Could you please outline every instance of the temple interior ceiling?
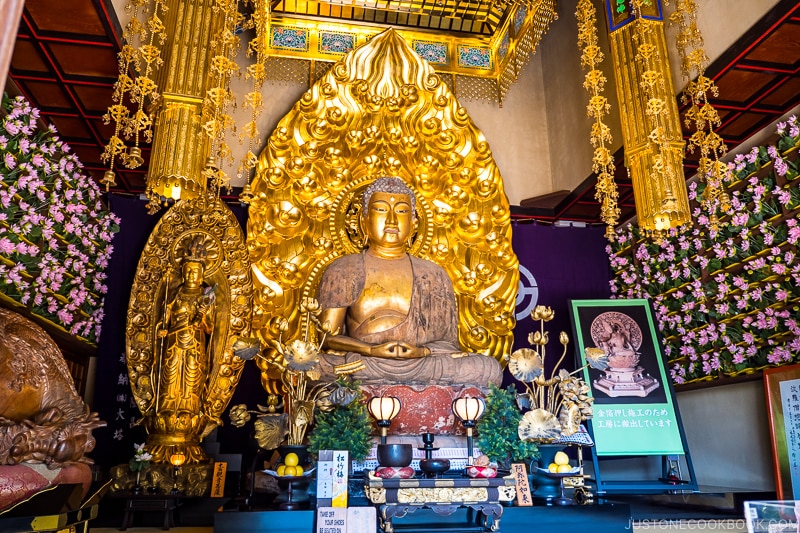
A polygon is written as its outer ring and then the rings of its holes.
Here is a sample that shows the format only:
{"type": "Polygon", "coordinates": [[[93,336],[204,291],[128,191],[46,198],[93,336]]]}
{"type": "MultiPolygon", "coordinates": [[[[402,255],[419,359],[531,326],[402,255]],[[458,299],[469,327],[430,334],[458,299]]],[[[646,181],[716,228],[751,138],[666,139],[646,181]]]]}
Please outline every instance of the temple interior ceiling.
{"type": "MultiPolygon", "coordinates": [[[[44,120],[55,125],[85,166],[86,172],[99,181],[107,169],[99,158],[114,129],[103,122],[117,76],[117,57],[122,31],[109,0],[36,0],[25,4],[9,75],[12,92],[17,91],[38,107],[44,120]]],[[[520,16],[517,3],[500,8],[486,0],[340,0],[281,0],[273,6],[273,23],[278,26],[323,30],[335,34],[355,33],[354,46],[388,26],[413,34],[423,47],[428,42],[445,46],[450,64],[436,69],[456,77],[476,72],[457,63],[458,46],[488,47],[497,53],[506,34],[514,39],[514,16],[520,16]]],[[[720,89],[720,97],[711,100],[723,119],[718,131],[733,149],[800,103],[800,4],[790,0],[780,0],[768,15],[755,24],[706,70],[720,89]]],[[[594,178],[590,175],[576,190],[559,192],[524,203],[514,213],[544,220],[573,220],[599,223],[600,207],[594,199],[594,178]]],[[[144,165],[136,170],[119,169],[115,193],[142,194],[150,147],[143,145],[144,165]]],[[[633,212],[633,193],[622,162],[622,154],[617,154],[622,220],[633,212]]],[[[320,34],[308,35],[307,50],[319,60],[335,61],[343,52],[319,55],[320,34]]],[[[283,50],[281,54],[291,58],[312,59],[295,50],[283,50]]],[[[690,153],[686,161],[686,176],[691,176],[696,165],[690,153]]],[[[482,72],[499,78],[499,73],[482,72]]],[[[549,31],[557,31],[556,22],[549,31]]]]}
{"type": "Polygon", "coordinates": [[[272,13],[306,18],[312,17],[320,20],[351,23],[384,24],[412,29],[462,34],[470,36],[493,36],[498,29],[503,18],[509,11],[507,5],[484,0],[410,0],[388,1],[354,0],[329,1],[313,0],[278,0],[272,9],[272,13]]]}

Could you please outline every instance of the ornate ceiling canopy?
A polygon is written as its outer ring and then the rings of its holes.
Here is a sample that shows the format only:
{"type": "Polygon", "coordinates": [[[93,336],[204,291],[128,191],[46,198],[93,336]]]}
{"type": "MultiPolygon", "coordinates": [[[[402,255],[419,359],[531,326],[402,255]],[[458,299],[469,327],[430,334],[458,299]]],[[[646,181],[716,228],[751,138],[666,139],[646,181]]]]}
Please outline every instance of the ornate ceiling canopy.
{"type": "Polygon", "coordinates": [[[415,52],[428,61],[459,97],[501,102],[508,89],[535,50],[541,38],[556,17],[555,0],[500,1],[480,0],[279,0],[271,6],[268,49],[267,74],[268,78],[310,83],[319,78],[333,62],[391,26],[402,36],[415,52]]]}

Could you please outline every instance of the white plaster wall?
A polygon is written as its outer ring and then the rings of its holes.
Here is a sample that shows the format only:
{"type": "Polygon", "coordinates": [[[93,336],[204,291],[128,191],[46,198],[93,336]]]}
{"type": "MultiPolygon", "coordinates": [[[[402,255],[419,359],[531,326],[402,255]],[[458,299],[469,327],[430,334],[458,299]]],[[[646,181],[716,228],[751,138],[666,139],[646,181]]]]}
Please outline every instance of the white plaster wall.
{"type": "Polygon", "coordinates": [[[698,482],[703,485],[770,491],[775,489],[771,447],[764,389],[762,380],[714,387],[677,393],[677,400],[698,482]]]}
{"type": "MultiPolygon", "coordinates": [[[[575,2],[558,2],[558,20],[545,37],[540,50],[543,60],[543,71],[548,122],[548,141],[551,158],[552,190],[572,190],[586,179],[592,172],[592,160],[594,148],[590,144],[591,119],[586,112],[589,94],[583,87],[585,72],[580,65],[581,52],[577,43],[577,20],[575,16],[575,2]]],[[[616,88],[608,43],[608,37],[602,1],[595,1],[599,44],[605,55],[605,59],[598,67],[606,73],[607,80],[603,94],[611,106],[610,112],[604,119],[605,124],[611,128],[613,142],[610,148],[614,153],[622,144],[621,131],[616,93],[616,88]]]]}
{"type": "Polygon", "coordinates": [[[551,126],[547,106],[542,63],[542,54],[533,54],[530,62],[521,73],[517,82],[511,87],[501,108],[493,103],[465,100],[459,102],[466,108],[474,122],[487,138],[504,181],[505,191],[512,205],[517,205],[525,198],[549,193],[557,188],[552,180],[551,163],[553,155],[549,142],[549,131],[551,126]]]}

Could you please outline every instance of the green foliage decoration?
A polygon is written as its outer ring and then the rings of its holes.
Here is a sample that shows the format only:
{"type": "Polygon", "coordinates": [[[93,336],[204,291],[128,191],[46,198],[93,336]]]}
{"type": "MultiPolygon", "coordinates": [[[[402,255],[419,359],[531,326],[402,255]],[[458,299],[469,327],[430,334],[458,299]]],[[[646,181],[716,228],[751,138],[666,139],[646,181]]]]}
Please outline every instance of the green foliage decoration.
{"type": "Polygon", "coordinates": [[[501,467],[508,468],[512,462],[523,462],[538,457],[538,447],[536,443],[521,440],[518,435],[518,427],[522,415],[515,401],[515,388],[511,385],[505,389],[500,388],[492,384],[486,400],[486,409],[482,418],[478,421],[477,428],[478,433],[477,444],[481,451],[501,467]]]}
{"type": "Polygon", "coordinates": [[[371,439],[372,425],[367,410],[364,396],[357,381],[350,381],[340,378],[337,382],[345,394],[349,391],[355,397],[344,405],[334,399],[332,409],[320,412],[316,417],[315,424],[309,436],[309,451],[316,456],[320,450],[349,450],[350,460],[363,461],[370,452],[372,443],[371,439]]]}

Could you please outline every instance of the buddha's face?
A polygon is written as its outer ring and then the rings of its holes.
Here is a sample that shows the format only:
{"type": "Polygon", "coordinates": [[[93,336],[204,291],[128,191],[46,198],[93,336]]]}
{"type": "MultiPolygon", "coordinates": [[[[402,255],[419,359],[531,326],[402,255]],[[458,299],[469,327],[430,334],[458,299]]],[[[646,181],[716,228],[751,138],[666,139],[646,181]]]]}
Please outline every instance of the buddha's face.
{"type": "Polygon", "coordinates": [[[203,281],[203,267],[201,263],[193,261],[190,261],[184,264],[183,273],[184,284],[188,287],[192,287],[192,288],[201,286],[203,281]]]}
{"type": "Polygon", "coordinates": [[[402,194],[383,192],[374,192],[370,198],[364,222],[364,230],[368,237],[371,245],[377,245],[387,247],[402,247],[411,234],[413,222],[413,214],[410,197],[406,194],[402,194]]]}

